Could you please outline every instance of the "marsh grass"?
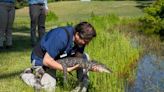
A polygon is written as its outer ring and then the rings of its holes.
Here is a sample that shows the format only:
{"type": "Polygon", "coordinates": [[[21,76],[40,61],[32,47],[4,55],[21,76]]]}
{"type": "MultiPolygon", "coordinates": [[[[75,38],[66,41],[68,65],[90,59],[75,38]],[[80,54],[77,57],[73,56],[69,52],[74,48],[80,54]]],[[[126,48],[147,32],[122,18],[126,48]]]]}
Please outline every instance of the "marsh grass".
{"type": "Polygon", "coordinates": [[[102,74],[95,74],[91,75],[91,77],[94,83],[96,83],[92,85],[100,85],[102,86],[99,88],[96,87],[96,92],[101,92],[107,88],[110,88],[110,91],[107,92],[122,92],[124,89],[124,83],[123,79],[128,79],[132,73],[131,68],[129,64],[134,62],[138,57],[139,56],[138,51],[140,51],[136,49],[131,46],[128,39],[121,34],[116,30],[113,30],[115,31],[109,33],[105,33],[100,35],[102,37],[97,37],[95,44],[88,49],[89,54],[94,58],[95,58],[101,62],[112,68],[112,69],[114,72],[114,73],[110,75],[102,74]],[[113,84],[118,86],[116,87],[118,88],[113,87],[113,84]],[[104,88],[101,89],[101,87],[104,87],[104,88]],[[92,77],[93,76],[95,77],[92,77]]]}

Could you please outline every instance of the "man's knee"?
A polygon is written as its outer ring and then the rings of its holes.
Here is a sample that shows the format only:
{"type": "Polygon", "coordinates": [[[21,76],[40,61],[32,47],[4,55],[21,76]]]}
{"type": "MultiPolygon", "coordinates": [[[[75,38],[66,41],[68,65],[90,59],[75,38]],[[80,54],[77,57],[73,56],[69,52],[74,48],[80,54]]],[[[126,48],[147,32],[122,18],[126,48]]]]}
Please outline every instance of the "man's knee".
{"type": "Polygon", "coordinates": [[[41,73],[42,77],[41,78],[40,82],[43,89],[44,88],[45,90],[49,90],[50,89],[54,91],[55,89],[56,83],[56,79],[54,77],[47,73],[43,72],[45,74],[42,74],[42,71],[39,70],[43,70],[42,67],[38,66],[34,67],[25,69],[25,71],[20,75],[22,80],[28,85],[34,87],[34,86],[36,82],[36,74],[41,73]],[[33,74],[33,72],[34,71],[37,73],[33,74]]]}

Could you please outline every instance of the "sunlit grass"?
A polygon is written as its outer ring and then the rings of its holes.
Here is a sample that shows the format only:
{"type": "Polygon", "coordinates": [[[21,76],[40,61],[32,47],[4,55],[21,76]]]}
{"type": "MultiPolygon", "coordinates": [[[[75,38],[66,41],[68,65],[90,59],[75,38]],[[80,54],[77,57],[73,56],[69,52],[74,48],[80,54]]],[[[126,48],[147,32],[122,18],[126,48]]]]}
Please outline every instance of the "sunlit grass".
{"type": "Polygon", "coordinates": [[[89,21],[94,24],[92,25],[98,25],[100,26],[96,26],[98,30],[98,35],[96,39],[91,43],[87,49],[87,51],[91,56],[92,58],[96,59],[105,64],[113,69],[114,73],[110,75],[104,74],[93,74],[92,72],[91,79],[93,82],[93,88],[95,85],[95,90],[91,89],[92,91],[92,92],[96,91],[97,92],[102,92],[103,90],[110,89],[108,92],[121,92],[123,91],[125,86],[124,84],[124,80],[130,78],[132,73],[132,69],[130,66],[131,63],[136,62],[136,61],[139,57],[139,49],[135,48],[134,49],[132,45],[130,42],[130,38],[119,32],[119,30],[110,30],[106,29],[109,28],[114,24],[119,22],[119,19],[115,16],[111,15],[113,16],[99,17],[95,17],[95,19],[89,21]],[[98,19],[96,20],[103,20],[98,22],[97,22],[94,20],[98,19]],[[110,19],[114,19],[113,20],[112,23],[110,21],[110,19]],[[106,24],[104,25],[101,27],[102,24],[106,24]],[[102,86],[97,86],[100,85],[102,86]],[[111,26],[108,26],[109,25],[111,26]],[[118,87],[115,87],[116,86],[118,87]]]}
{"type": "Polygon", "coordinates": [[[90,13],[95,13],[97,15],[112,14],[110,13],[115,14],[121,16],[142,16],[143,13],[141,9],[140,9],[135,6],[141,5],[141,3],[133,1],[117,1],[119,2],[111,1],[97,1],[85,2],[75,1],[67,2],[69,1],[66,1],[62,2],[49,4],[49,7],[54,10],[54,12],[58,15],[60,20],[63,21],[69,21],[73,19],[80,20],[82,20],[90,17],[90,13]],[[127,10],[128,8],[128,12],[127,10]]]}
{"type": "MultiPolygon", "coordinates": [[[[136,17],[141,16],[143,15],[143,11],[137,6],[142,6],[147,3],[151,3],[150,1],[144,2],[146,1],[135,2],[137,1],[116,1],[118,2],[112,1],[93,1],[89,2],[71,1],[65,1],[61,2],[56,2],[48,4],[49,10],[49,11],[53,12],[57,15],[59,22],[73,21],[76,20],[80,21],[85,20],[90,17],[93,12],[96,15],[113,14],[123,17],[136,17]]],[[[29,22],[29,9],[28,7],[24,7],[26,8],[18,9],[16,12],[16,16],[20,16],[15,18],[16,21],[28,20],[29,22]]],[[[47,23],[48,28],[49,27],[53,27],[51,26],[58,25],[54,22],[50,23],[47,23]]],[[[24,22],[25,25],[28,22],[24,22]]]]}

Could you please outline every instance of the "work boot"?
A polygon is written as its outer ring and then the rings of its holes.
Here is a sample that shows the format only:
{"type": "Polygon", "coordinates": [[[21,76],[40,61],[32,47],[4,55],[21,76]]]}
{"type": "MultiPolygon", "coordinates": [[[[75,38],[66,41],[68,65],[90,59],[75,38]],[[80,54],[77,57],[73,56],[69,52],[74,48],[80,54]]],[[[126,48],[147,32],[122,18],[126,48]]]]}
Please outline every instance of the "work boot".
{"type": "Polygon", "coordinates": [[[32,87],[33,87],[36,81],[35,78],[34,74],[31,72],[33,72],[31,68],[26,68],[20,75],[21,79],[28,85],[32,87]]]}
{"type": "Polygon", "coordinates": [[[28,85],[32,87],[34,87],[34,85],[36,81],[34,74],[30,73],[22,73],[20,76],[23,81],[28,85]]]}
{"type": "Polygon", "coordinates": [[[26,68],[24,71],[24,73],[32,73],[32,69],[30,68],[26,68]]]}

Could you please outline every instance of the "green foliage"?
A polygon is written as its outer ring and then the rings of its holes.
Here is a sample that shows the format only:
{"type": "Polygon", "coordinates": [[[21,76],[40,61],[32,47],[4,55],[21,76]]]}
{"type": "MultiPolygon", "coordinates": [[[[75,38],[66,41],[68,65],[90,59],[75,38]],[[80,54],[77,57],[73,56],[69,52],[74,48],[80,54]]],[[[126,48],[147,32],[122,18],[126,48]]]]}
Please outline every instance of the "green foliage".
{"type": "Polygon", "coordinates": [[[143,31],[148,34],[157,33],[159,33],[160,28],[161,30],[160,23],[160,18],[157,18],[150,15],[146,15],[142,20],[141,18],[142,24],[143,22],[142,31],[143,31]]]}
{"type": "Polygon", "coordinates": [[[161,31],[164,31],[163,23],[164,19],[163,21],[164,17],[164,1],[162,0],[158,0],[150,6],[144,9],[146,14],[143,18],[140,19],[141,23],[142,23],[142,27],[141,30],[146,33],[150,34],[155,33],[160,34],[161,31]]]}
{"type": "Polygon", "coordinates": [[[27,0],[18,0],[20,1],[16,0],[15,4],[15,8],[18,9],[23,7],[28,6],[28,4],[27,0]]]}
{"type": "Polygon", "coordinates": [[[49,11],[46,18],[46,22],[54,22],[58,20],[58,16],[54,13],[55,12],[49,11]]]}

